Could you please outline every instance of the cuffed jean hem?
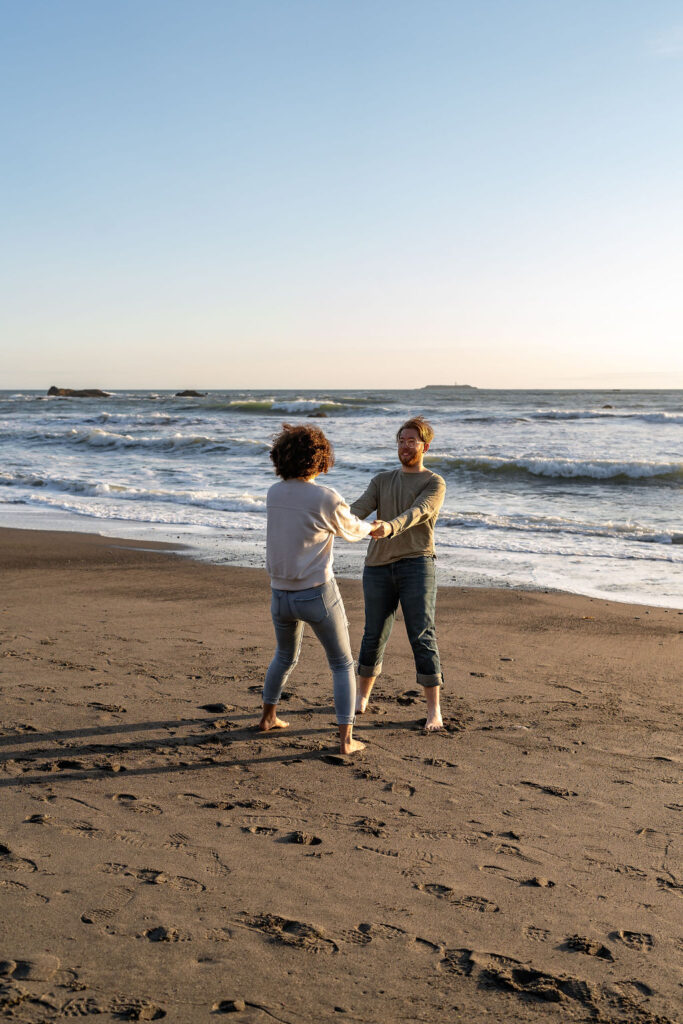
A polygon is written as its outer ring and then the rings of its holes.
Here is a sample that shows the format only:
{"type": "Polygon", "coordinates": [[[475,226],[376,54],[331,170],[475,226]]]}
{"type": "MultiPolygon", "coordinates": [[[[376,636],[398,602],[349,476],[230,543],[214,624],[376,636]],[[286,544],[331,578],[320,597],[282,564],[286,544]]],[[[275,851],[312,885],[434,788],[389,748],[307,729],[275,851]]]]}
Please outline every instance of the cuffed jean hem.
{"type": "Polygon", "coordinates": [[[358,675],[362,678],[368,678],[378,676],[382,670],[382,662],[372,667],[360,664],[358,664],[358,675]]]}
{"type": "Polygon", "coordinates": [[[427,688],[443,686],[443,677],[441,673],[430,675],[417,673],[417,683],[427,688]]]}

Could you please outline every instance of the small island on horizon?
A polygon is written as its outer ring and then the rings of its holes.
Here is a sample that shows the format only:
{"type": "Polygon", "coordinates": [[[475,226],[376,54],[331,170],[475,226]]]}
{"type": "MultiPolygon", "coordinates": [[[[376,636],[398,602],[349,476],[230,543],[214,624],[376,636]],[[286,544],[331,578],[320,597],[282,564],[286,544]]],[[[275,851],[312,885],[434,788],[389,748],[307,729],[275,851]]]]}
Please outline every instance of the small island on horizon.
{"type": "Polygon", "coordinates": [[[418,390],[434,390],[445,391],[469,389],[476,390],[476,386],[465,384],[455,383],[451,385],[447,384],[432,384],[426,385],[418,390]]]}

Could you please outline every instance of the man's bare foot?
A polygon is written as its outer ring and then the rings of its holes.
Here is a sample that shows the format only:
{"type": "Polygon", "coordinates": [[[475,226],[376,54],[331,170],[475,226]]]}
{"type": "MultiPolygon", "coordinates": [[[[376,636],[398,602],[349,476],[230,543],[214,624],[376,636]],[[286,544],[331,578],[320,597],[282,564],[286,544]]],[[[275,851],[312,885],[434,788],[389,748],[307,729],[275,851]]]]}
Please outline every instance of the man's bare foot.
{"type": "Polygon", "coordinates": [[[340,754],[350,754],[365,749],[366,744],[354,739],[352,739],[345,742],[340,742],[340,754]]]}
{"type": "Polygon", "coordinates": [[[443,722],[440,707],[439,692],[440,686],[434,686],[432,687],[424,687],[425,698],[427,705],[427,713],[425,727],[425,733],[437,732],[443,729],[443,722]]]}
{"type": "Polygon", "coordinates": [[[266,732],[275,729],[286,729],[290,724],[274,715],[272,716],[264,716],[261,719],[258,725],[259,731],[266,732]]]}
{"type": "Polygon", "coordinates": [[[371,693],[376,677],[360,677],[357,684],[356,702],[355,709],[356,714],[362,714],[366,711],[371,693]]]}

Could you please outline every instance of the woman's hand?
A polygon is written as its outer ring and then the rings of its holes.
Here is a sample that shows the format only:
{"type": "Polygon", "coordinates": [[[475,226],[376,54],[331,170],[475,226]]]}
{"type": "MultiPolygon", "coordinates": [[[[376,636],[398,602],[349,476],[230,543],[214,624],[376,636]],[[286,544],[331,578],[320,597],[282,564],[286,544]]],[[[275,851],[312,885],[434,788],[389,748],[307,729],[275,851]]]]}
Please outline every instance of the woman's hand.
{"type": "Polygon", "coordinates": [[[391,535],[392,530],[390,525],[386,522],[377,519],[372,525],[372,528],[369,535],[374,539],[382,539],[391,535]]]}

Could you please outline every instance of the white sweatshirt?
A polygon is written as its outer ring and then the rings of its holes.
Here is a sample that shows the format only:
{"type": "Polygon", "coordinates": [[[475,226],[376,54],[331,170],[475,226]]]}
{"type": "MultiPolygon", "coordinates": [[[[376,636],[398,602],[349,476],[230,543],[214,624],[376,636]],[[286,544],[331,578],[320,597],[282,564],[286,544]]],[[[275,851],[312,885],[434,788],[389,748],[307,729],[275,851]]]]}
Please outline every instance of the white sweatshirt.
{"type": "Polygon", "coordinates": [[[267,545],[266,566],[273,588],[285,590],[301,590],[322,585],[332,578],[334,536],[350,541],[357,541],[369,535],[371,526],[351,513],[348,505],[334,489],[320,484],[292,479],[280,481],[271,486],[267,495],[267,545]]]}

